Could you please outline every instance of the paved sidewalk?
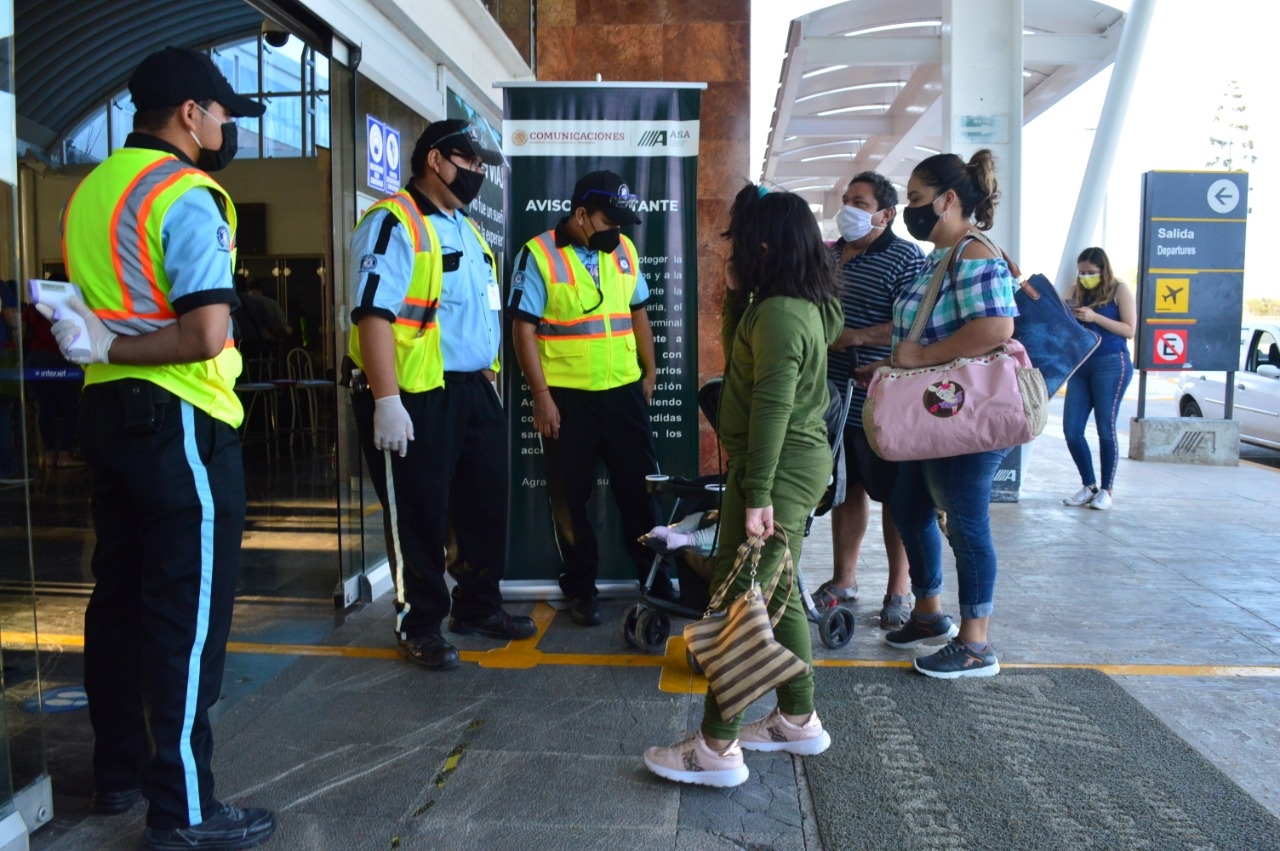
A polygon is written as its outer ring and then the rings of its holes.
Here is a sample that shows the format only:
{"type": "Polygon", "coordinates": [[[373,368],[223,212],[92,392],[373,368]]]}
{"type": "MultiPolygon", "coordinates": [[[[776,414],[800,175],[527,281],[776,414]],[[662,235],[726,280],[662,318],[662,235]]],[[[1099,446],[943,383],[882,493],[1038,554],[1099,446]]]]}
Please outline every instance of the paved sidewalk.
{"type": "MultiPolygon", "coordinates": [[[[215,767],[220,796],[278,809],[281,825],[271,849],[807,849],[821,848],[809,813],[802,760],[774,754],[748,754],[752,778],[731,792],[670,784],[646,773],[640,757],[645,745],[670,743],[695,727],[701,711],[677,643],[665,658],[639,655],[625,647],[615,628],[626,601],[606,604],[604,627],[583,630],[543,604],[512,607],[533,612],[545,630],[538,638],[499,649],[482,639],[458,639],[467,663],[446,675],[421,671],[397,660],[391,641],[391,605],[385,599],[351,615],[307,656],[232,654],[226,678],[231,685],[270,664],[292,663],[218,716],[215,767]]],[[[1277,572],[1280,472],[1261,467],[1213,468],[1121,461],[1113,511],[1066,508],[1060,501],[1080,486],[1055,420],[1030,451],[1020,503],[991,506],[1001,568],[991,634],[1003,665],[1100,665],[1142,703],[1272,812],[1280,815],[1280,782],[1272,767],[1280,745],[1280,577],[1277,572]]],[[[900,662],[910,655],[884,646],[874,620],[886,578],[877,516],[864,547],[855,638],[839,652],[824,648],[814,635],[819,678],[828,660],[900,662]]],[[[57,828],[34,836],[34,849],[136,848],[143,809],[115,819],[76,816],[77,801],[60,798],[57,828]]],[[[830,575],[830,524],[819,519],[800,563],[812,588],[830,575]]],[[[868,837],[868,848],[896,848],[894,837],[868,837]]],[[[947,607],[954,612],[954,571],[947,566],[947,607]]],[[[767,711],[768,698],[747,717],[767,711]]]]}

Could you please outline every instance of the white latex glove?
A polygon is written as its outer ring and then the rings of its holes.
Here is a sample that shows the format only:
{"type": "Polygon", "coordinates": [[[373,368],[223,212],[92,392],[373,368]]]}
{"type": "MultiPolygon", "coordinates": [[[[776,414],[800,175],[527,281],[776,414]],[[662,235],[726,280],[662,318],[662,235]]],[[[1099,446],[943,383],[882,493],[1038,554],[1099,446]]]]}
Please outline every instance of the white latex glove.
{"type": "MultiPolygon", "coordinates": [[[[79,297],[73,296],[67,301],[67,309],[76,314],[83,323],[89,350],[86,355],[83,345],[73,351],[70,347],[81,337],[81,324],[72,318],[64,318],[52,323],[51,331],[63,355],[68,361],[82,365],[94,363],[108,364],[108,350],[117,335],[106,328],[103,322],[90,310],[79,297]]],[[[37,310],[48,319],[52,321],[54,317],[52,308],[43,304],[36,304],[37,310]]]]}
{"type": "Polygon", "coordinates": [[[379,450],[388,450],[396,452],[402,457],[407,456],[408,442],[414,440],[414,431],[412,421],[398,394],[376,399],[374,417],[374,445],[379,450]]]}

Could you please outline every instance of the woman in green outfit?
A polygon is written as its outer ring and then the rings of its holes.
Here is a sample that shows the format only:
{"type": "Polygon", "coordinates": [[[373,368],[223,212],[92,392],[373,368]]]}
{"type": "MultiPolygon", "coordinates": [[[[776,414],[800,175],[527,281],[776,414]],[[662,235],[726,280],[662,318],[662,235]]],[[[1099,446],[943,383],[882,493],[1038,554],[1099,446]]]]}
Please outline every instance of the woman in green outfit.
{"type": "MultiPolygon", "coordinates": [[[[783,562],[783,544],[773,533],[785,530],[793,559],[798,565],[805,522],[830,480],[832,461],[823,416],[829,401],[826,383],[827,351],[843,329],[834,266],[811,210],[799,196],[787,192],[766,193],[751,183],[736,196],[725,236],[730,242],[721,336],[727,359],[717,425],[730,462],[720,515],[721,539],[712,592],[721,587],[731,570],[738,546],[749,536],[762,535],[766,540],[756,579],[765,587],[783,562]]],[[[647,749],[644,762],[652,772],[672,780],[714,786],[737,786],[749,777],[741,749],[819,754],[831,744],[813,706],[813,673],[808,673],[777,688],[777,708],[756,722],[743,725],[741,716],[724,719],[713,696],[708,693],[700,731],[678,744],[647,749]]],[[[769,607],[771,615],[786,607],[774,631],[778,641],[807,663],[812,661],[810,630],[795,582],[778,586],[769,607]]],[[[746,591],[750,580],[744,572],[735,581],[726,598],[732,600],[746,591]]]]}

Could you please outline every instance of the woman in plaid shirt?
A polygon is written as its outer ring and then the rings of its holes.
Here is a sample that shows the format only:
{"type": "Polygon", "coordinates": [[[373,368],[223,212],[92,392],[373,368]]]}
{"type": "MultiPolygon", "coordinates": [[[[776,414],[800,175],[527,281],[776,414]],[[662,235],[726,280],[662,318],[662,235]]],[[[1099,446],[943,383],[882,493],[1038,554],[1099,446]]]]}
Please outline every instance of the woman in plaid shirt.
{"type": "MultiPolygon", "coordinates": [[[[901,533],[907,553],[915,603],[909,623],[886,634],[886,643],[901,649],[946,642],[942,649],[914,660],[915,670],[932,677],[991,676],[999,672],[998,660],[987,636],[998,566],[990,532],[989,502],[993,476],[1009,449],[901,463],[890,510],[901,533]],[[942,559],[938,512],[945,512],[945,533],[956,557],[960,626],[941,611],[942,559]]],[[[973,229],[985,231],[992,227],[997,194],[993,155],[986,149],[977,152],[967,164],[954,154],[938,154],[920,162],[910,177],[903,219],[912,237],[935,245],[920,276],[895,302],[892,365],[907,368],[941,365],[956,358],[985,355],[1010,338],[1015,324],[1014,279],[1005,261],[971,236],[973,229]],[[931,316],[918,343],[905,341],[922,298],[939,263],[949,263],[952,252],[958,252],[953,270],[944,281],[931,316]]],[[[868,378],[878,363],[858,370],[868,378]]]]}

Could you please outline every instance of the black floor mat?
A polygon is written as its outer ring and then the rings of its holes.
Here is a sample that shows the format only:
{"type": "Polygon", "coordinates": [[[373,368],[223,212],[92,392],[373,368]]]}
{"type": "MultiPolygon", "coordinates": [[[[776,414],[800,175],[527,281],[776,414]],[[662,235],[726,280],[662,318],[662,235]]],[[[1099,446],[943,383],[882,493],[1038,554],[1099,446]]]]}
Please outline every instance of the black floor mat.
{"type": "Polygon", "coordinates": [[[825,849],[891,849],[916,848],[1033,851],[1037,849],[1280,849],[1280,822],[1105,675],[1089,669],[1011,670],[989,679],[933,680],[904,669],[822,668],[816,674],[816,706],[834,744],[824,755],[804,760],[825,849]]]}

